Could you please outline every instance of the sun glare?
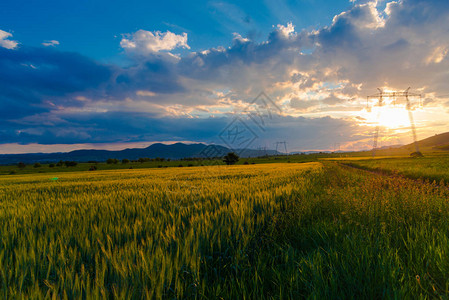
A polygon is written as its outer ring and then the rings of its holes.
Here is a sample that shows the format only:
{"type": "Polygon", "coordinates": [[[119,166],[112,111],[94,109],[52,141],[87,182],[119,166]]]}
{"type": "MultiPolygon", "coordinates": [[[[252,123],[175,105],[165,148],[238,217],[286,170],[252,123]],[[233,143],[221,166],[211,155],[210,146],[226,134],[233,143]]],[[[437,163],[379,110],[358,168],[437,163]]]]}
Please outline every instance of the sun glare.
{"type": "Polygon", "coordinates": [[[410,121],[409,117],[408,112],[404,107],[398,107],[384,106],[382,107],[373,107],[367,119],[369,124],[376,126],[378,125],[392,129],[399,128],[410,127],[410,121]]]}

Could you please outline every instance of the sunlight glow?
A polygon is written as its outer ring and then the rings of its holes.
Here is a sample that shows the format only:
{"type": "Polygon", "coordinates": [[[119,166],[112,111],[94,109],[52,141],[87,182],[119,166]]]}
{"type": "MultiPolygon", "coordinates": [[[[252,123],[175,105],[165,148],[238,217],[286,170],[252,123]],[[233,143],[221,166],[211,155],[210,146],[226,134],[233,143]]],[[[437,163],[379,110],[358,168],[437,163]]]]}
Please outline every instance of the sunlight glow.
{"type": "Polygon", "coordinates": [[[399,128],[410,127],[410,121],[409,117],[408,112],[404,107],[399,107],[385,106],[379,107],[377,106],[372,108],[370,112],[367,115],[367,120],[368,124],[375,126],[379,125],[385,127],[392,129],[399,128]]]}

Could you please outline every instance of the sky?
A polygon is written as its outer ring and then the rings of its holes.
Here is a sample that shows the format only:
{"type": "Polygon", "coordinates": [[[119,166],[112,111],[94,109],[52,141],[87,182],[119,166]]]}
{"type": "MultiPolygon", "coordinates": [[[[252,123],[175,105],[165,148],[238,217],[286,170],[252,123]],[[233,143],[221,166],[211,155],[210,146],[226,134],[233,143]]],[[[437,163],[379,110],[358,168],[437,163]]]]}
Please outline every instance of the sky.
{"type": "Polygon", "coordinates": [[[449,95],[449,0],[357,1],[314,0],[216,1],[75,1],[17,1],[0,2],[0,153],[55,152],[79,149],[120,149],[147,146],[155,142],[196,142],[220,144],[235,149],[246,147],[274,149],[276,142],[287,141],[288,151],[327,150],[364,150],[371,149],[375,127],[380,126],[379,147],[412,142],[411,125],[404,98],[385,98],[385,105],[377,107],[377,99],[365,97],[377,93],[379,88],[385,92],[410,90],[415,96],[410,97],[411,108],[419,139],[448,131],[449,95]]]}

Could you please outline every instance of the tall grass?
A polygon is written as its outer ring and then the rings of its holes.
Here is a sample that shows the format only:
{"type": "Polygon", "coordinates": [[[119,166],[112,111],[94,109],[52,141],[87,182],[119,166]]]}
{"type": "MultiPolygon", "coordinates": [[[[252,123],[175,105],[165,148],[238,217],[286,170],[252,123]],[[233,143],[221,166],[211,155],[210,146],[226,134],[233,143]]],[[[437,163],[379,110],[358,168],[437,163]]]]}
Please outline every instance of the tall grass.
{"type": "Polygon", "coordinates": [[[414,179],[420,179],[439,182],[441,181],[449,183],[449,156],[445,155],[432,155],[428,154],[426,157],[420,158],[399,158],[377,159],[353,160],[346,162],[347,164],[373,171],[380,171],[389,174],[398,174],[414,179]]]}
{"type": "Polygon", "coordinates": [[[371,298],[416,296],[429,297],[447,296],[449,284],[449,235],[447,189],[430,184],[412,185],[405,179],[395,180],[329,164],[310,163],[306,164],[278,164],[225,167],[103,171],[96,173],[66,173],[53,183],[46,174],[5,176],[0,180],[0,298],[30,297],[38,299],[47,297],[78,298],[295,298],[301,297],[324,298],[371,298]]]}

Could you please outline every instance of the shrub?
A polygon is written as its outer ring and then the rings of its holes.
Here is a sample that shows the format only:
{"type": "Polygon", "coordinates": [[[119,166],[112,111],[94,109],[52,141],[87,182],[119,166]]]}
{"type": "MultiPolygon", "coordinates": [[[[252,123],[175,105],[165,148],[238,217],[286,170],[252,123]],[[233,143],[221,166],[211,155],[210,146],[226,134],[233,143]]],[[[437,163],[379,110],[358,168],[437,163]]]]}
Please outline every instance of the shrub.
{"type": "Polygon", "coordinates": [[[223,161],[224,162],[228,165],[233,165],[237,162],[239,161],[239,156],[233,152],[231,152],[224,156],[223,161]]]}
{"type": "Polygon", "coordinates": [[[116,164],[120,161],[119,160],[114,158],[110,158],[106,160],[107,164],[116,164]]]}
{"type": "Polygon", "coordinates": [[[130,161],[129,159],[122,159],[122,164],[126,164],[131,162],[130,161]]]}
{"type": "Polygon", "coordinates": [[[55,166],[55,164],[54,163],[50,163],[49,166],[50,168],[54,168],[55,166]]]}
{"type": "Polygon", "coordinates": [[[40,168],[41,166],[42,165],[38,162],[37,162],[32,166],[35,168],[40,168]]]}
{"type": "Polygon", "coordinates": [[[18,168],[22,169],[26,167],[26,164],[22,162],[20,162],[17,164],[18,168]]]}
{"type": "Polygon", "coordinates": [[[420,157],[424,157],[422,153],[418,151],[416,152],[412,152],[410,155],[411,157],[416,158],[420,157]]]}
{"type": "Polygon", "coordinates": [[[65,166],[69,167],[73,167],[77,165],[78,163],[75,161],[66,161],[64,162],[65,166]]]}

